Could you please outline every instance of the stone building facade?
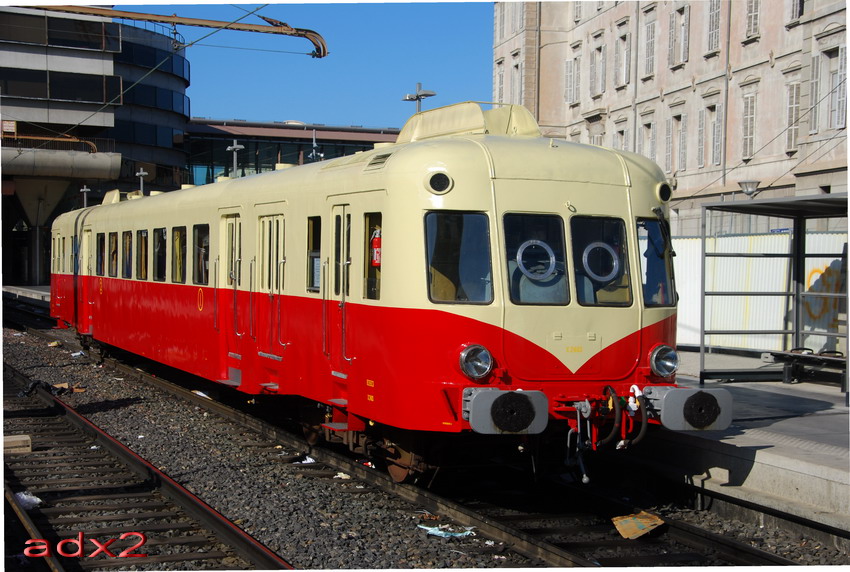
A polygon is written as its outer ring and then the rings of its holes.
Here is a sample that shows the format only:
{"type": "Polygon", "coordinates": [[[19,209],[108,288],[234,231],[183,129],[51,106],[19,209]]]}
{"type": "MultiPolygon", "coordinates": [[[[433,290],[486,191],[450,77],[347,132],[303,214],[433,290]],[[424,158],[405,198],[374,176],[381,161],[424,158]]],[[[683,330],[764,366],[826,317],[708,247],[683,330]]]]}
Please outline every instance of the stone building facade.
{"type": "MultiPolygon", "coordinates": [[[[636,152],[654,159],[664,169],[676,190],[671,205],[671,222],[676,236],[692,236],[700,234],[701,203],[748,199],[738,182],[758,181],[759,198],[847,192],[846,106],[846,3],[842,0],[722,0],[590,1],[494,4],[494,101],[523,104],[534,113],[545,135],[636,152]]],[[[766,232],[774,221],[761,221],[765,228],[755,228],[741,217],[730,220],[728,233],[766,232]]]]}

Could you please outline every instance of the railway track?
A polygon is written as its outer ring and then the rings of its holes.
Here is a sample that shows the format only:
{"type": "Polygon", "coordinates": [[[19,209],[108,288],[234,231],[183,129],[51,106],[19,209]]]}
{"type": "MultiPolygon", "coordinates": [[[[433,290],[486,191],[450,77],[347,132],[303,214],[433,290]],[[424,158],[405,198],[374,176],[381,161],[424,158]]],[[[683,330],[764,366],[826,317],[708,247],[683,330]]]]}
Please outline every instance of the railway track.
{"type": "Polygon", "coordinates": [[[206,568],[242,569],[249,568],[279,569],[292,567],[154,467],[87,421],[70,407],[40,388],[27,397],[21,389],[29,384],[27,378],[4,363],[4,437],[25,437],[32,451],[4,454],[6,499],[23,523],[32,540],[20,549],[28,556],[43,557],[52,570],[106,569],[133,565],[137,569],[156,569],[189,563],[206,568]]]}
{"type": "Polygon", "coordinates": [[[301,437],[234,407],[202,396],[195,392],[112,359],[106,361],[125,378],[151,384],[255,432],[288,450],[304,451],[304,454],[292,455],[292,460],[302,459],[306,453],[317,463],[294,466],[308,478],[331,479],[343,472],[369,487],[381,490],[421,507],[441,523],[454,530],[472,529],[497,545],[507,546],[528,558],[547,566],[567,567],[580,566],[585,567],[747,565],[795,565],[792,561],[685,523],[666,519],[660,529],[639,540],[625,539],[616,533],[610,517],[629,514],[640,510],[600,493],[593,494],[591,503],[561,499],[589,499],[589,488],[582,486],[571,486],[560,483],[537,483],[530,489],[519,491],[505,508],[506,490],[511,490],[509,479],[498,484],[488,499],[502,499],[496,503],[480,500],[488,497],[488,487],[475,475],[455,475],[453,482],[476,483],[471,495],[464,499],[464,492],[448,490],[442,493],[407,484],[397,484],[386,474],[368,467],[346,454],[307,445],[301,437]]]}
{"type": "MultiPolygon", "coordinates": [[[[253,434],[269,441],[264,447],[277,445],[288,451],[306,452],[317,462],[309,465],[287,464],[289,470],[297,472],[305,479],[330,479],[342,472],[354,479],[336,490],[358,493],[374,489],[384,491],[421,508],[428,517],[424,524],[444,524],[457,531],[470,526],[479,536],[491,539],[480,548],[496,553],[507,548],[527,557],[536,565],[563,566],[604,566],[692,565],[697,566],[725,564],[750,565],[782,565],[794,562],[685,524],[667,521],[655,531],[638,540],[622,539],[614,530],[610,517],[637,511],[634,507],[608,504],[608,500],[596,499],[588,504],[571,500],[589,498],[587,486],[575,491],[565,490],[563,483],[535,485],[537,496],[525,491],[510,492],[510,486],[503,483],[488,493],[479,476],[468,476],[466,480],[477,484],[472,495],[459,490],[431,491],[409,485],[398,485],[385,475],[333,450],[308,447],[301,437],[257,418],[243,410],[235,409],[164,381],[159,371],[155,378],[136,368],[115,363],[111,365],[125,381],[151,383],[214,414],[237,422],[253,434]]],[[[291,455],[291,461],[301,457],[301,453],[291,455]]]]}

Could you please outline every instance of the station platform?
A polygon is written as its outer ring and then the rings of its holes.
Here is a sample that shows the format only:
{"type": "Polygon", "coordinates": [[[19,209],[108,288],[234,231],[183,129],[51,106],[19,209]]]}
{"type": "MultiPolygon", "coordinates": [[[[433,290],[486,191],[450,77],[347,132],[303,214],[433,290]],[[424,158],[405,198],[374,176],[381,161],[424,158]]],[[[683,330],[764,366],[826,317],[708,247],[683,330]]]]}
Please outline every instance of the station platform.
{"type": "Polygon", "coordinates": [[[50,301],[50,286],[46,285],[42,286],[17,286],[3,285],[3,297],[12,299],[25,298],[29,301],[41,306],[49,307],[50,301]]]}
{"type": "MultiPolygon", "coordinates": [[[[733,395],[733,422],[725,431],[689,432],[660,431],[655,434],[647,462],[664,465],[669,476],[734,499],[754,502],[850,533],[850,419],[845,394],[837,384],[783,383],[781,366],[776,381],[727,382],[708,380],[703,383],[706,388],[724,388],[733,395]]],[[[755,358],[713,354],[706,357],[706,368],[731,369],[762,368],[774,366],[755,358]]],[[[681,365],[677,379],[681,386],[699,388],[700,370],[698,352],[680,352],[681,365]]]]}

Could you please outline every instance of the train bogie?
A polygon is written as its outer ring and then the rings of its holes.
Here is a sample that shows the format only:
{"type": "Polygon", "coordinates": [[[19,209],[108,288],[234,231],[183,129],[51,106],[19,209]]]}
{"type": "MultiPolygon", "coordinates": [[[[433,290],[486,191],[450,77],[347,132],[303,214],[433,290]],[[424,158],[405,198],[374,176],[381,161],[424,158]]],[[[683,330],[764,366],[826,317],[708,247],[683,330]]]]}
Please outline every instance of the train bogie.
{"type": "Polygon", "coordinates": [[[676,294],[664,207],[671,191],[658,167],[639,156],[542,137],[528,111],[513,105],[485,111],[470,103],[418,114],[403,129],[397,144],[334,160],[133,200],[115,200],[58,217],[53,229],[52,314],[87,336],[253,394],[290,395],[321,406],[321,415],[308,421],[314,432],[343,437],[354,447],[377,443],[399,459],[397,466],[425,464],[400,435],[530,435],[562,427],[578,431],[582,448],[595,448],[607,439],[625,444],[640,425],[666,423],[676,428],[718,428],[728,421],[729,397],[723,392],[685,390],[675,386],[676,294]]]}

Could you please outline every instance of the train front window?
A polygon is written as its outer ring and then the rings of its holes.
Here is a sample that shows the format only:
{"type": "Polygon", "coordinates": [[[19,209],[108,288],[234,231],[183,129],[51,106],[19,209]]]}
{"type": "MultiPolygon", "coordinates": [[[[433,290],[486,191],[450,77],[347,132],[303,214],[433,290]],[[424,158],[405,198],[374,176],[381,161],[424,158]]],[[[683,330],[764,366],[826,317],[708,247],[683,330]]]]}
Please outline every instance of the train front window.
{"type": "Polygon", "coordinates": [[[576,294],[580,304],[586,306],[628,306],[632,304],[632,297],[624,222],[620,219],[601,217],[590,217],[576,216],[571,218],[571,227],[573,262],[575,268],[576,294]]]}
{"type": "Polygon", "coordinates": [[[492,276],[488,216],[480,213],[444,212],[429,212],[425,218],[429,296],[432,302],[486,304],[493,302],[492,276]]]}
{"type": "Polygon", "coordinates": [[[555,215],[509,214],[504,216],[504,226],[509,288],[511,301],[516,304],[533,305],[565,305],[569,303],[569,299],[565,257],[565,238],[562,218],[555,215]]]}
{"type": "Polygon", "coordinates": [[[671,306],[676,302],[670,249],[659,220],[651,219],[639,219],[637,223],[638,237],[640,253],[642,287],[644,303],[647,306],[671,306]]]}

